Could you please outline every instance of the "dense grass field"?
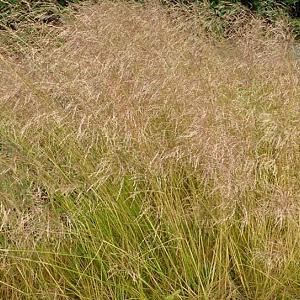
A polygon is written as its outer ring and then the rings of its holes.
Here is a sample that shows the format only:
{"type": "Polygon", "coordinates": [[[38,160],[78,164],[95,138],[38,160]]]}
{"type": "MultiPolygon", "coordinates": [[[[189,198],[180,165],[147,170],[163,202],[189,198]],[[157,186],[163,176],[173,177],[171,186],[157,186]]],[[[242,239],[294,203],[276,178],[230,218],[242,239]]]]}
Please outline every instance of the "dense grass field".
{"type": "Polygon", "coordinates": [[[163,299],[167,300],[188,299],[262,299],[300,299],[300,67],[291,50],[292,37],[282,21],[273,26],[246,14],[240,14],[234,21],[226,40],[213,35],[207,14],[176,9],[167,9],[152,3],[144,5],[104,2],[100,4],[86,4],[67,16],[61,26],[29,24],[16,30],[8,29],[0,34],[0,299],[163,299]]]}

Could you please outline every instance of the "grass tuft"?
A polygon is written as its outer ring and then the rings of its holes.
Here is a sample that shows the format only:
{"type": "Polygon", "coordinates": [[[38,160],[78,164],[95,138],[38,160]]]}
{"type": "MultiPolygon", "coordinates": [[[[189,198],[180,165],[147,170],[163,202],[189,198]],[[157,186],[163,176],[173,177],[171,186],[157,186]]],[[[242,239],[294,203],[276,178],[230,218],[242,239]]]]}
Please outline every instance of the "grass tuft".
{"type": "Polygon", "coordinates": [[[190,12],[149,3],[145,5],[103,1],[97,4],[84,4],[61,27],[34,24],[29,34],[22,29],[5,32],[0,59],[0,298],[7,299],[280,299],[296,299],[300,294],[299,284],[300,238],[299,229],[300,171],[300,115],[299,62],[294,58],[291,46],[292,39],[283,21],[272,26],[245,13],[235,20],[226,40],[214,36],[209,29],[206,11],[190,12]]]}

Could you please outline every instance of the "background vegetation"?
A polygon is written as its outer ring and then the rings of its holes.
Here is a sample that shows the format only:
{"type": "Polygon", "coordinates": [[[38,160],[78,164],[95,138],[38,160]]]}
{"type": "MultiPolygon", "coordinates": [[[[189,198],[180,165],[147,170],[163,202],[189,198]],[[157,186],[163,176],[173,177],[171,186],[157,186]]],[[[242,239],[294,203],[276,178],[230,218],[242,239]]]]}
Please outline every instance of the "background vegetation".
{"type": "MultiPolygon", "coordinates": [[[[160,0],[161,3],[168,5],[173,5],[177,4],[190,6],[191,5],[199,6],[203,10],[203,5],[210,8],[215,17],[218,16],[224,22],[223,26],[228,27],[228,17],[223,20],[226,15],[237,14],[237,11],[248,9],[253,12],[266,18],[269,22],[273,22],[279,18],[285,16],[290,18],[290,22],[296,34],[300,34],[300,23],[299,19],[300,15],[300,0],[282,0],[278,1],[272,0],[212,0],[205,1],[201,0],[160,0]]],[[[0,10],[1,14],[0,18],[4,24],[14,28],[22,20],[34,19],[39,21],[57,23],[59,22],[61,10],[71,4],[76,3],[85,2],[82,0],[2,0],[0,3],[0,10]]],[[[93,3],[101,2],[101,0],[94,0],[93,3]]],[[[145,0],[137,0],[137,2],[143,3],[145,0]]]]}
{"type": "Polygon", "coordinates": [[[215,34],[218,23],[209,10],[176,9],[151,2],[147,4],[102,1],[96,5],[88,2],[67,14],[60,14],[60,26],[27,20],[24,24],[1,31],[0,70],[0,299],[155,299],[160,300],[197,299],[298,299],[300,295],[300,148],[300,67],[291,48],[293,38],[284,21],[270,24],[263,19],[242,11],[233,18],[225,39],[215,34]]]}

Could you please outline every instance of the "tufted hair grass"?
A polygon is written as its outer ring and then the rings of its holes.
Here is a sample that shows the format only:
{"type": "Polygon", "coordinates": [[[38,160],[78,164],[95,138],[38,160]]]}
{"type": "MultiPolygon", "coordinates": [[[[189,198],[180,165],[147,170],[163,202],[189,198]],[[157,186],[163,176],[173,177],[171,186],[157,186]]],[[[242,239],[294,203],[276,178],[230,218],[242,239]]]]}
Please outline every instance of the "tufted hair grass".
{"type": "Polygon", "coordinates": [[[271,26],[258,19],[243,13],[236,19],[227,39],[216,39],[211,33],[206,12],[164,8],[152,2],[143,5],[103,1],[97,4],[83,4],[74,16],[59,28],[42,25],[29,34],[21,30],[16,32],[12,48],[2,40],[0,65],[0,299],[296,299],[300,293],[300,220],[299,216],[300,186],[300,112],[299,65],[290,51],[291,38],[283,22],[271,26]],[[34,43],[35,32],[43,32],[34,43]]]}

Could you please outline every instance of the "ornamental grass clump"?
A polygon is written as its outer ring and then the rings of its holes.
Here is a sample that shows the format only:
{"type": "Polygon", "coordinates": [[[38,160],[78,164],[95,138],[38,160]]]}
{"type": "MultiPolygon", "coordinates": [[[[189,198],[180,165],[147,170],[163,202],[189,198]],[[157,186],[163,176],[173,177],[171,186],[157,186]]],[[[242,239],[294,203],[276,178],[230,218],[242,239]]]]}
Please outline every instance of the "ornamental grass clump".
{"type": "Polygon", "coordinates": [[[2,43],[0,65],[0,298],[10,299],[296,299],[300,293],[299,285],[300,237],[299,229],[300,171],[300,113],[299,64],[290,51],[291,38],[284,24],[268,25],[264,21],[245,14],[237,29],[228,32],[228,39],[217,38],[210,32],[206,22],[207,13],[162,8],[159,4],[133,4],[105,1],[94,5],[90,3],[79,7],[77,13],[60,27],[37,25],[44,33],[37,44],[15,38],[12,49],[2,43]]]}

